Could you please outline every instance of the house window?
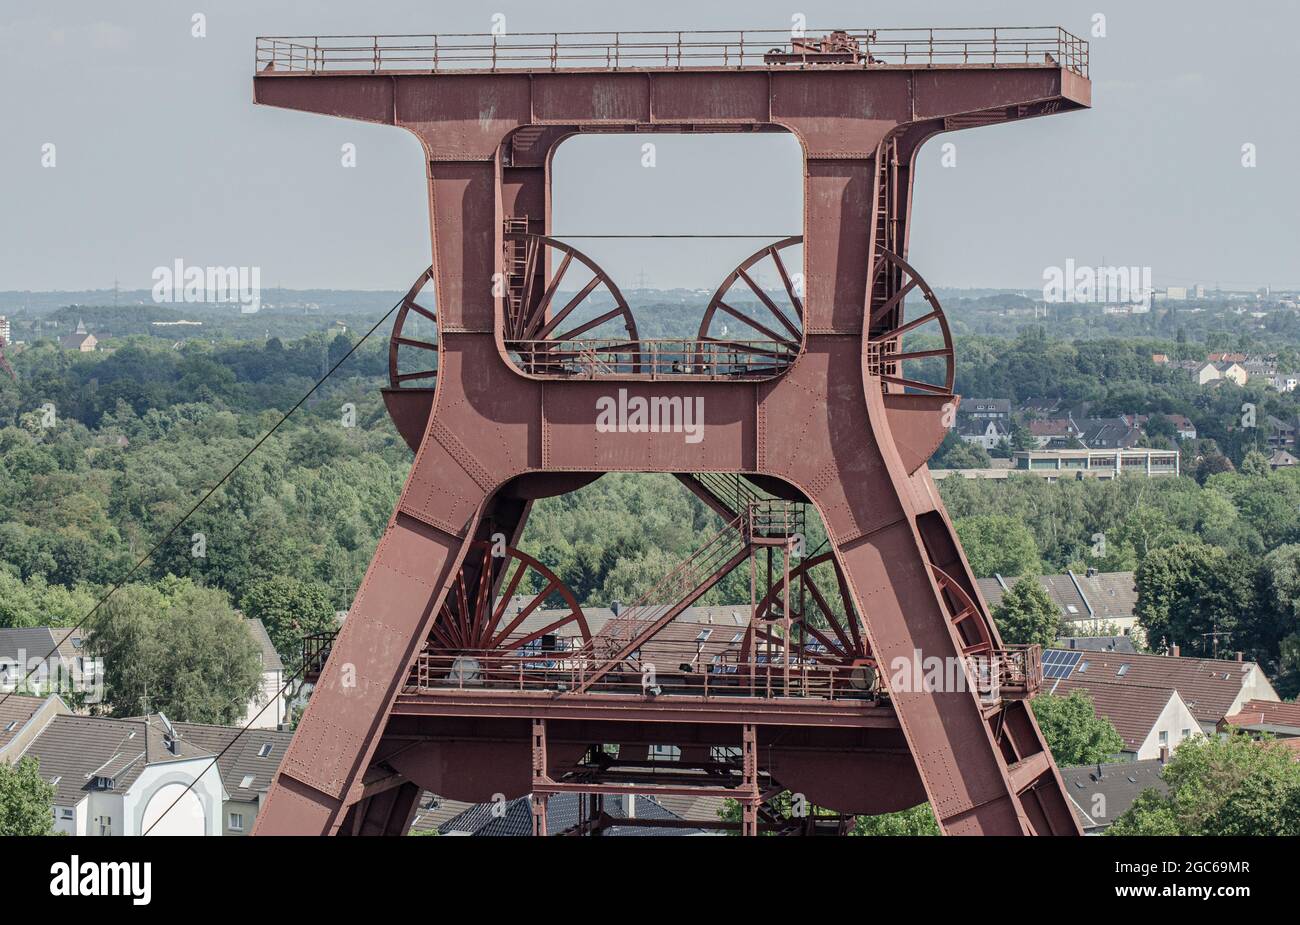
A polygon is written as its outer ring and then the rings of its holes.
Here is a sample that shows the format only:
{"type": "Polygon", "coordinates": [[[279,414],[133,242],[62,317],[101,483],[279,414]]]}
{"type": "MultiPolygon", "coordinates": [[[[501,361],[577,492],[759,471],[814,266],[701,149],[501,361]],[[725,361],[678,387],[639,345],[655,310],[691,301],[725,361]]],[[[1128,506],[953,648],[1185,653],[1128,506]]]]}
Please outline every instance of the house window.
{"type": "Polygon", "coordinates": [[[241,789],[247,789],[251,787],[255,779],[255,775],[246,775],[241,779],[240,786],[241,789]]]}
{"type": "Polygon", "coordinates": [[[1159,732],[1158,740],[1161,745],[1168,745],[1168,731],[1163,730],[1159,732]]]}
{"type": "Polygon", "coordinates": [[[1189,738],[1191,734],[1191,730],[1189,728],[1185,728],[1181,730],[1181,738],[1185,739],[1189,738]]]}
{"type": "Polygon", "coordinates": [[[112,820],[111,816],[101,816],[99,819],[99,836],[112,836],[112,820]]]}
{"type": "Polygon", "coordinates": [[[228,828],[233,831],[243,831],[244,823],[243,814],[233,812],[229,814],[229,821],[228,828]]]}
{"type": "Polygon", "coordinates": [[[1131,667],[1129,663],[1125,663],[1120,666],[1117,671],[1117,676],[1122,677],[1126,675],[1131,667]]]}
{"type": "Polygon", "coordinates": [[[74,812],[72,808],[60,808],[60,817],[65,820],[72,820],[74,817],[74,812]]]}
{"type": "Polygon", "coordinates": [[[259,748],[258,757],[264,758],[270,755],[272,748],[271,743],[265,743],[259,748]]]}
{"type": "Polygon", "coordinates": [[[672,745],[651,745],[648,757],[650,761],[676,761],[680,760],[680,747],[672,745]]]}
{"type": "Polygon", "coordinates": [[[710,638],[712,632],[712,628],[706,628],[701,630],[700,630],[696,637],[696,640],[701,642],[706,641],[710,638]]]}

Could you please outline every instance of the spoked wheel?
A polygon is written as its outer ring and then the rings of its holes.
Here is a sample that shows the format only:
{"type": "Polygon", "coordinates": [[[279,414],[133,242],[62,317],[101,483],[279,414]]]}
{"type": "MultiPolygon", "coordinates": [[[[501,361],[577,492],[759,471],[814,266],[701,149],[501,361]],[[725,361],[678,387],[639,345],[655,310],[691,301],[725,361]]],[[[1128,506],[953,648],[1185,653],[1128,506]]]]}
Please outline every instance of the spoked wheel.
{"type": "MultiPolygon", "coordinates": [[[[861,632],[860,623],[845,582],[831,552],[826,552],[804,561],[790,571],[790,611],[792,652],[820,665],[864,669],[860,676],[853,675],[854,685],[867,689],[875,687],[875,661],[861,632]]],[[[782,638],[774,632],[785,620],[786,582],[782,577],[758,604],[754,630],[755,641],[781,646],[782,638]]]]}
{"type": "Polygon", "coordinates": [[[802,267],[802,236],[792,236],[773,243],[751,254],[724,279],[707,306],[697,334],[696,362],[726,369],[730,367],[750,373],[766,371],[776,372],[788,366],[798,354],[802,345],[804,309],[800,270],[791,271],[790,267],[802,267]],[[763,288],[759,280],[769,275],[779,284],[776,296],[763,288]]]}
{"type": "Polygon", "coordinates": [[[526,371],[562,373],[640,373],[641,365],[638,331],[630,308],[614,281],[591,259],[572,246],[550,237],[524,232],[508,232],[504,235],[508,281],[505,333],[506,344],[526,371]]]}
{"type": "Polygon", "coordinates": [[[880,251],[873,270],[871,308],[868,326],[868,374],[879,377],[886,393],[912,393],[952,395],[955,381],[954,349],[948,323],[936,296],[920,275],[898,255],[888,251],[880,251]],[[923,297],[922,307],[908,314],[906,298],[915,288],[923,297]]]}
{"type": "Polygon", "coordinates": [[[505,547],[502,555],[492,555],[493,544],[477,540],[472,546],[432,628],[426,651],[438,654],[474,653],[488,655],[518,652],[548,636],[576,632],[576,648],[590,642],[591,634],[582,611],[571,590],[551,570],[534,558],[512,547],[505,547]],[[559,612],[549,615],[542,626],[528,620],[539,609],[559,612]]]}
{"type": "Polygon", "coordinates": [[[424,292],[433,278],[433,267],[420,275],[404,297],[393,327],[389,343],[389,380],[391,388],[430,388],[435,387],[438,361],[437,342],[437,321],[435,311],[423,303],[429,300],[424,292]]]}

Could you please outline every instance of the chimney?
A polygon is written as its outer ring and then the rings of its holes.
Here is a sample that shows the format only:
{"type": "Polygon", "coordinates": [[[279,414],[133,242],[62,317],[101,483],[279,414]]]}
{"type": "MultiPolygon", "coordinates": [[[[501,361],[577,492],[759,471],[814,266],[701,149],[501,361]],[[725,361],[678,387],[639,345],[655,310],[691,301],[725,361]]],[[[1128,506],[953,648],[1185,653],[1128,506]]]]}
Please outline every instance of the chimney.
{"type": "Polygon", "coordinates": [[[1236,661],[1240,663],[1244,661],[1244,654],[1242,651],[1238,651],[1235,653],[1236,657],[1236,661]]]}
{"type": "Polygon", "coordinates": [[[1095,779],[1099,781],[1104,779],[1104,772],[1102,762],[1098,761],[1096,768],[1096,772],[1095,779]]]}
{"type": "Polygon", "coordinates": [[[1178,644],[1173,644],[1169,650],[1169,656],[1176,658],[1180,657],[1180,648],[1178,644]]]}
{"type": "Polygon", "coordinates": [[[625,817],[629,819],[636,819],[636,806],[635,802],[636,798],[634,794],[624,794],[624,803],[625,817]]]}
{"type": "Polygon", "coordinates": [[[1093,578],[1098,574],[1098,570],[1096,567],[1090,566],[1086,569],[1086,577],[1093,578]]]}
{"type": "Polygon", "coordinates": [[[618,616],[621,612],[622,606],[621,602],[617,600],[611,602],[611,611],[614,616],[618,616]]]}

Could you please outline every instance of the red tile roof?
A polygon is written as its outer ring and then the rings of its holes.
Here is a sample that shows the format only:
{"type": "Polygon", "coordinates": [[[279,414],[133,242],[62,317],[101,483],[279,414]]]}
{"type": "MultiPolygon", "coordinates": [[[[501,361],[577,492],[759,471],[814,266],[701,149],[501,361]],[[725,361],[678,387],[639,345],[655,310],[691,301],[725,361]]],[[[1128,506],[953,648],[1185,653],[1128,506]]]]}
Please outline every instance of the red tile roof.
{"type": "Polygon", "coordinates": [[[1254,727],[1271,726],[1300,728],[1300,703],[1290,702],[1277,702],[1258,700],[1250,700],[1243,704],[1239,712],[1224,718],[1224,722],[1230,725],[1245,727],[1254,727]]]}
{"type": "Polygon", "coordinates": [[[1080,681],[1064,679],[1056,683],[1052,693],[1065,697],[1075,690],[1083,689],[1092,697],[1096,714],[1109,720],[1123,738],[1126,751],[1136,751],[1147,739],[1167,705],[1178,694],[1174,688],[1100,682],[1095,680],[1080,681]]]}
{"type": "Polygon", "coordinates": [[[1177,690],[1194,716],[1201,723],[1216,724],[1228,714],[1252,672],[1258,670],[1255,662],[1102,652],[1087,656],[1088,666],[1084,673],[1075,673],[1073,680],[1086,686],[1101,681],[1119,685],[1170,688],[1177,690]]]}

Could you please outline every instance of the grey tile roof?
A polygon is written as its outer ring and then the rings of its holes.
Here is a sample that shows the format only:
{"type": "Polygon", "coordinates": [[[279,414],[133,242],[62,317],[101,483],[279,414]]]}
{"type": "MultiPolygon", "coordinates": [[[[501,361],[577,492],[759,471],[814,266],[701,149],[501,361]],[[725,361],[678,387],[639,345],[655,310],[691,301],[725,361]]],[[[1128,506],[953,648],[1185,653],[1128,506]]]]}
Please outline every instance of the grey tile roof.
{"type": "Polygon", "coordinates": [[[1118,636],[1080,637],[1060,637],[1056,639],[1056,648],[1089,651],[1127,653],[1136,653],[1131,636],[1118,636]]]}
{"type": "MultiPolygon", "coordinates": [[[[1137,597],[1134,573],[1130,571],[1096,573],[1092,575],[1076,573],[1043,576],[1038,579],[1067,620],[1110,622],[1133,618],[1137,597]]],[[[976,579],[981,591],[990,607],[997,605],[1005,592],[1019,581],[1019,577],[1001,578],[994,577],[976,579]]]]}
{"type": "Polygon", "coordinates": [[[1168,793],[1168,786],[1162,777],[1163,764],[1158,758],[1139,761],[1068,767],[1059,768],[1067,792],[1076,809],[1076,814],[1085,830],[1104,828],[1129,808],[1143,791],[1153,788],[1162,793],[1168,793]],[[1103,795],[1105,800],[1094,800],[1097,794],[1103,795]]]}
{"type": "Polygon", "coordinates": [[[45,697],[15,695],[0,698],[0,725],[0,748],[9,743],[32,718],[46,701],[45,697]]]}
{"type": "Polygon", "coordinates": [[[39,758],[41,775],[48,781],[57,780],[55,803],[69,806],[80,801],[97,776],[111,778],[110,792],[121,793],[128,789],[147,765],[207,756],[211,754],[180,737],[177,754],[169,751],[164,744],[164,728],[158,716],[128,719],[71,715],[55,716],[22,754],[39,758]]]}
{"type": "Polygon", "coordinates": [[[284,665],[261,619],[249,618],[247,620],[251,634],[260,647],[263,671],[284,670],[284,665]]]}
{"type": "Polygon", "coordinates": [[[239,727],[184,723],[176,723],[175,727],[182,740],[192,743],[217,757],[218,770],[224,786],[232,799],[252,802],[267,791],[273,776],[284,756],[292,737],[292,732],[261,728],[249,728],[241,734],[239,727]]]}

